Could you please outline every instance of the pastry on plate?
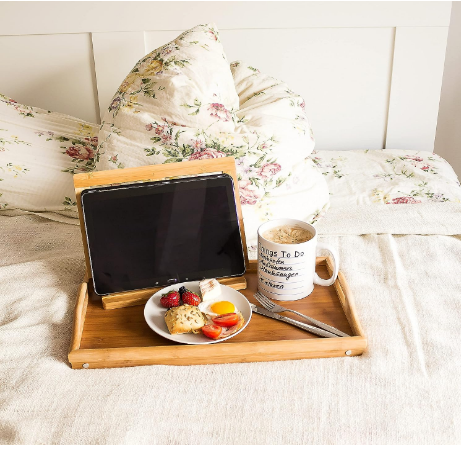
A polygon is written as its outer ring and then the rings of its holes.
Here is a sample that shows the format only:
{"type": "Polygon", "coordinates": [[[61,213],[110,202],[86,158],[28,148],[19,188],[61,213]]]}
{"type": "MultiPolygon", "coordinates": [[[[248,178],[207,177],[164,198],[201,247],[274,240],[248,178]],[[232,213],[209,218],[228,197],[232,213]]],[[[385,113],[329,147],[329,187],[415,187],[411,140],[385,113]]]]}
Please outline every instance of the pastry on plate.
{"type": "Polygon", "coordinates": [[[206,319],[198,307],[185,304],[180,306],[171,308],[165,313],[165,321],[171,335],[172,334],[199,333],[201,328],[206,324],[206,319]]]}

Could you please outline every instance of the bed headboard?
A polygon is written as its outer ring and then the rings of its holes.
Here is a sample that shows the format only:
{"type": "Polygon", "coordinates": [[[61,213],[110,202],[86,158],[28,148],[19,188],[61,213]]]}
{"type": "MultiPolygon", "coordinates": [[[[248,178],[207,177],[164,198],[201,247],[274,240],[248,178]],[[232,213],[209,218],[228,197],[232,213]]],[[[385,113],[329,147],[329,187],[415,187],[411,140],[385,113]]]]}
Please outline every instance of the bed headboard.
{"type": "Polygon", "coordinates": [[[23,103],[70,114],[94,122],[99,121],[120,82],[141,56],[177,36],[179,32],[200,23],[215,22],[221,32],[221,38],[229,60],[241,59],[286,82],[306,99],[306,107],[315,135],[318,149],[370,149],[393,148],[433,150],[451,6],[449,2],[0,2],[2,25],[0,32],[0,91],[23,103]]]}

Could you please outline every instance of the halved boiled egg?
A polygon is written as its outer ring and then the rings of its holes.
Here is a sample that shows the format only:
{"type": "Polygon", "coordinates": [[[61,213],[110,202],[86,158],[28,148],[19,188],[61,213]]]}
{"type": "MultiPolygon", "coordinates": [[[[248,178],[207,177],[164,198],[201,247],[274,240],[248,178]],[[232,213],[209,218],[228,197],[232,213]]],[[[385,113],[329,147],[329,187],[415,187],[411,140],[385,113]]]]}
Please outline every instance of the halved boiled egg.
{"type": "Polygon", "coordinates": [[[201,312],[207,315],[212,316],[216,316],[225,314],[230,313],[234,313],[238,311],[234,304],[229,301],[208,301],[206,302],[201,302],[198,306],[201,312]]]}

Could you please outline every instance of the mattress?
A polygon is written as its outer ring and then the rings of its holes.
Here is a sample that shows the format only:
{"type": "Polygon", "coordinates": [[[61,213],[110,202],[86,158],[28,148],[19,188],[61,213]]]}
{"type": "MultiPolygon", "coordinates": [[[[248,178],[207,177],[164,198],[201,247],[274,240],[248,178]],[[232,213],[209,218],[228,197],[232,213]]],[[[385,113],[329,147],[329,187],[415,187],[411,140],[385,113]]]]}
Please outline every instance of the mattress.
{"type": "MultiPolygon", "coordinates": [[[[441,444],[461,443],[461,355],[457,338],[461,325],[461,204],[458,200],[460,188],[448,164],[435,156],[432,184],[427,171],[406,161],[415,176],[375,178],[376,170],[387,167],[388,154],[356,152],[320,152],[312,156],[326,175],[331,191],[331,208],[317,226],[321,240],[338,248],[340,265],[350,285],[370,347],[362,357],[243,364],[188,366],[153,366],[99,370],[72,370],[67,361],[74,306],[78,289],[85,271],[80,229],[74,222],[63,223],[35,215],[0,214],[0,304],[0,443],[16,444],[441,444]],[[442,193],[447,200],[435,201],[441,197],[412,195],[408,187],[419,175],[433,192],[442,193]],[[376,187],[384,191],[383,201],[375,202],[370,194],[376,187]],[[393,201],[402,192],[416,201],[393,201]],[[371,165],[362,170],[356,165],[368,157],[371,165]]],[[[413,155],[409,152],[390,152],[400,158],[413,155]]]]}

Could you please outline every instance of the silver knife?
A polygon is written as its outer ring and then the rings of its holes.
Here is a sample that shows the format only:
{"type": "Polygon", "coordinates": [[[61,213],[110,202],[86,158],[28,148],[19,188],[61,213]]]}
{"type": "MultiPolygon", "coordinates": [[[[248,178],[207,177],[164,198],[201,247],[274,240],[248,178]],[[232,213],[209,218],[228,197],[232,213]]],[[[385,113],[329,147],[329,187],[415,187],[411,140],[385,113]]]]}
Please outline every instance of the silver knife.
{"type": "Polygon", "coordinates": [[[338,336],[334,334],[316,327],[301,322],[278,314],[267,310],[263,308],[250,303],[253,312],[261,315],[287,323],[312,333],[323,337],[332,338],[338,338],[338,336]]]}

